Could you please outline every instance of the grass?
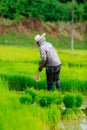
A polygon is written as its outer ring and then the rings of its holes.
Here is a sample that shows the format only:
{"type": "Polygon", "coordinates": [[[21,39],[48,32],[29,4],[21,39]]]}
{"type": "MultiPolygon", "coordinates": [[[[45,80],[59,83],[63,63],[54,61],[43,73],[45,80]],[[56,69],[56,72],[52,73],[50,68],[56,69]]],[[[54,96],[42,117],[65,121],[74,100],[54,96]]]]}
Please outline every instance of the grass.
{"type": "MultiPolygon", "coordinates": [[[[1,35],[0,36],[0,45],[12,45],[17,46],[28,47],[32,47],[32,46],[34,43],[34,39],[35,35],[40,34],[44,33],[39,31],[35,32],[32,31],[28,30],[27,29],[27,34],[25,33],[24,35],[24,33],[17,30],[13,30],[13,31],[10,30],[7,34],[1,35]]],[[[46,35],[47,41],[51,42],[56,48],[63,49],[70,49],[71,47],[71,34],[69,33],[67,37],[65,36],[63,36],[59,34],[55,36],[55,34],[53,35],[46,34],[48,35],[46,35]]],[[[84,40],[75,39],[74,42],[74,49],[87,49],[87,40],[86,36],[82,39],[84,40]]]]}

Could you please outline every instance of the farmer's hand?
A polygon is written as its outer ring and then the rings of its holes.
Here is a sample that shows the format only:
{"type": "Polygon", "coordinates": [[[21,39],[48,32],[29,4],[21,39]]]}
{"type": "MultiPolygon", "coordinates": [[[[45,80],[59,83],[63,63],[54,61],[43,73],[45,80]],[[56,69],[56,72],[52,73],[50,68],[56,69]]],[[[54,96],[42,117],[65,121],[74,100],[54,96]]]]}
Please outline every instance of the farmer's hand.
{"type": "Polygon", "coordinates": [[[42,70],[42,68],[39,64],[38,70],[41,72],[42,70]]]}

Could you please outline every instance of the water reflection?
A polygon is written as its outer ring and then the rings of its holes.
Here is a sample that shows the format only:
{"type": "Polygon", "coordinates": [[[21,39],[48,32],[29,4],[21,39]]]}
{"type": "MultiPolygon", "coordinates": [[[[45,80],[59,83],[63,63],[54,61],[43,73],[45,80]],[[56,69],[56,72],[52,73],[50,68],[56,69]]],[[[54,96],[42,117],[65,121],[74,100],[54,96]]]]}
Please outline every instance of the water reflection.
{"type": "Polygon", "coordinates": [[[87,130],[87,119],[83,119],[81,123],[80,124],[81,130],[87,130]]]}
{"type": "Polygon", "coordinates": [[[75,120],[69,121],[65,121],[61,122],[60,126],[61,128],[61,130],[87,130],[87,119],[83,118],[85,119],[75,120]]]}

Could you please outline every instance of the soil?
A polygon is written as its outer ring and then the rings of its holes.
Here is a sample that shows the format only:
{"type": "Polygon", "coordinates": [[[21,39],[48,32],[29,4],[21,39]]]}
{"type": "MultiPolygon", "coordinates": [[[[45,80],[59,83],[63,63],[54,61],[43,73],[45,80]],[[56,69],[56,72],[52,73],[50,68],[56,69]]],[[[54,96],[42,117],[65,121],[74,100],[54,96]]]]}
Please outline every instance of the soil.
{"type": "MultiPolygon", "coordinates": [[[[23,21],[22,21],[19,23],[15,22],[11,22],[13,23],[7,25],[0,22],[0,35],[2,35],[8,33],[9,31],[15,34],[17,34],[21,32],[26,33],[24,34],[29,35],[31,31],[36,32],[36,31],[43,32],[47,32],[47,33],[52,35],[55,36],[60,35],[68,37],[68,36],[71,32],[71,26],[69,22],[63,24],[59,24],[54,22],[48,22],[44,23],[41,19],[37,18],[31,19],[33,18],[28,18],[30,19],[27,19],[23,21]]],[[[85,23],[79,23],[75,24],[74,29],[74,34],[77,39],[82,40],[83,37],[82,34],[87,35],[87,22],[83,22],[85,23]]]]}

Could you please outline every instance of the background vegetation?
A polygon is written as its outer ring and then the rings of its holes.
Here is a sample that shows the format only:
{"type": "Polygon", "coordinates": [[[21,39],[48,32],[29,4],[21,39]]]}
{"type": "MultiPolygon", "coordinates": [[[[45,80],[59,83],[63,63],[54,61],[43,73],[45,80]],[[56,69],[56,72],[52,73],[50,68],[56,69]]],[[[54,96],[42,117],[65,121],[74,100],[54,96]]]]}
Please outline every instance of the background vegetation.
{"type": "MultiPolygon", "coordinates": [[[[22,19],[20,20],[31,17],[35,18],[33,17],[38,17],[44,20],[45,21],[71,21],[71,6],[72,1],[70,0],[0,0],[0,16],[3,17],[11,19],[22,19]]],[[[87,20],[87,1],[85,0],[75,0],[75,21],[83,21],[87,20]]]]}

